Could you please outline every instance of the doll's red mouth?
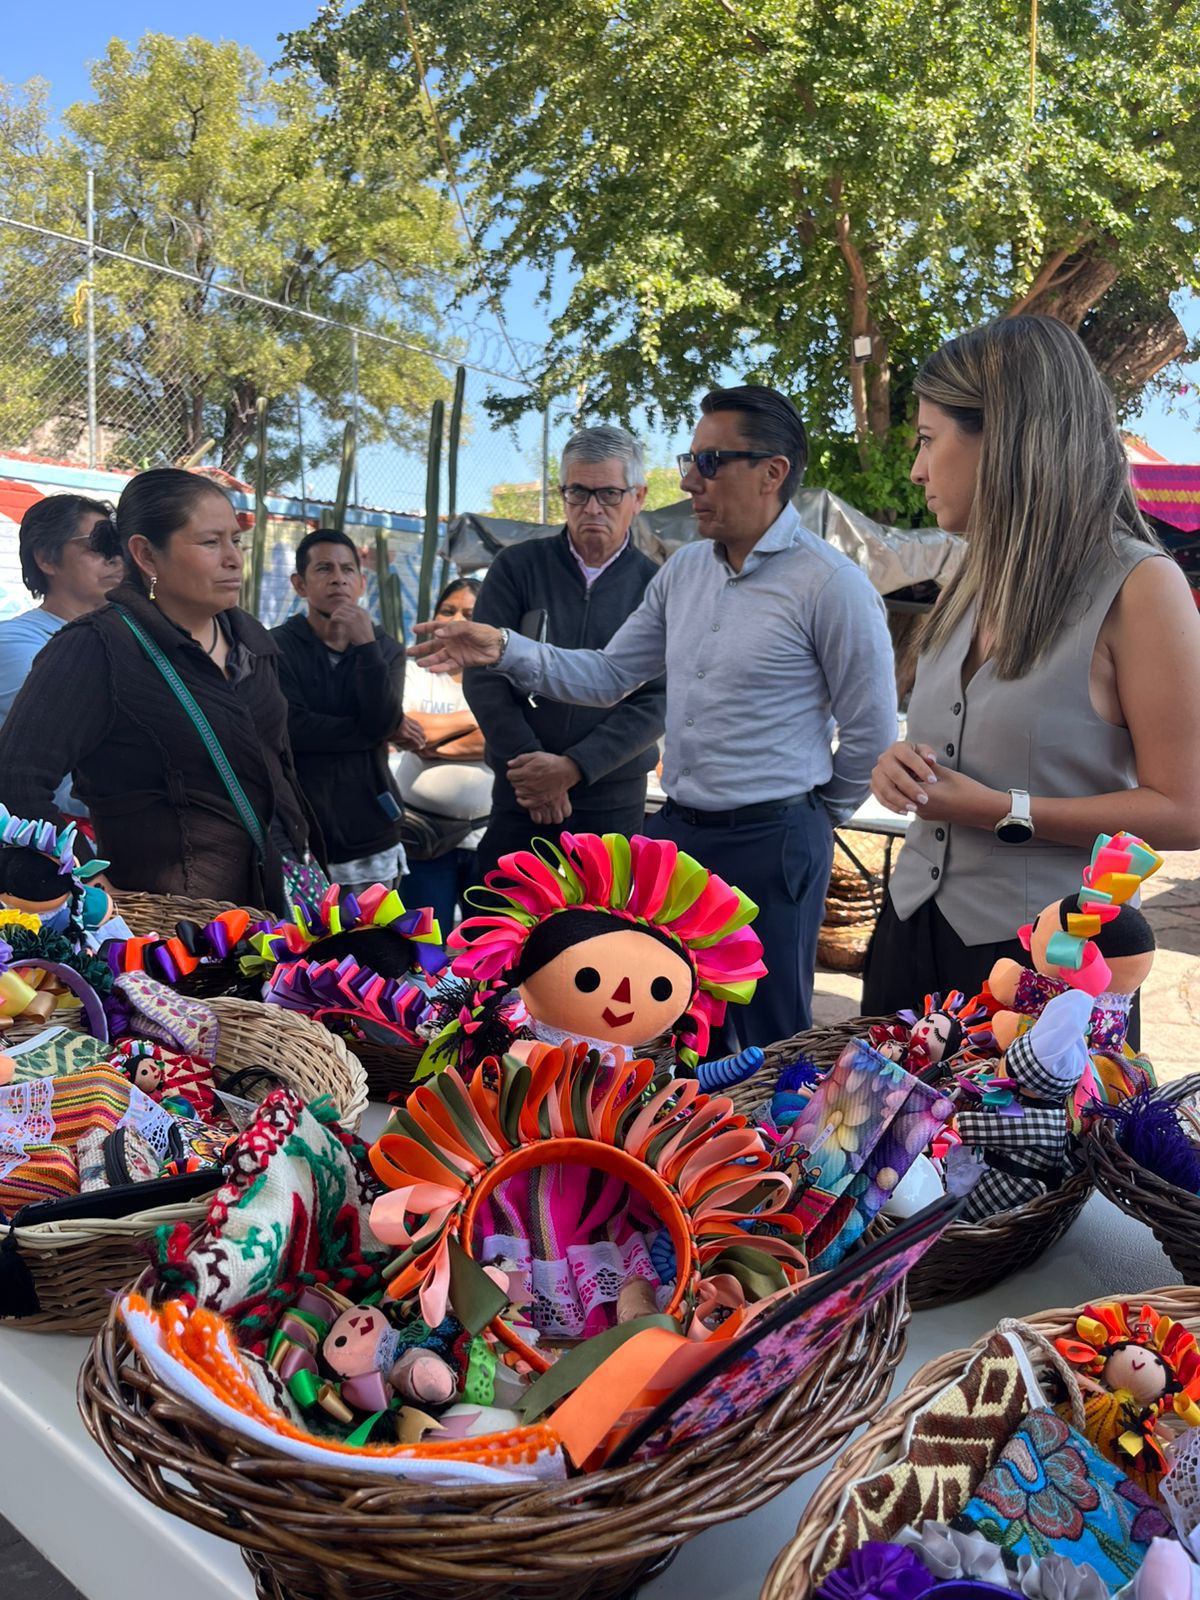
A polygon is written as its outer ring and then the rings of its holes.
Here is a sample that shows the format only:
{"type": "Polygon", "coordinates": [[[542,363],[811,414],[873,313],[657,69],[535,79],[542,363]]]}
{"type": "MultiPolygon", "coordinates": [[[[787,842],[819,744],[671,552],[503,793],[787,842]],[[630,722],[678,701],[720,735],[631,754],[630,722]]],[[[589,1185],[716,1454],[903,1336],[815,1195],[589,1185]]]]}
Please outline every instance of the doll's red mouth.
{"type": "Polygon", "coordinates": [[[626,1026],[634,1020],[635,1012],[623,1013],[616,1013],[609,1006],[602,1014],[602,1019],[608,1026],[617,1028],[626,1026]]]}

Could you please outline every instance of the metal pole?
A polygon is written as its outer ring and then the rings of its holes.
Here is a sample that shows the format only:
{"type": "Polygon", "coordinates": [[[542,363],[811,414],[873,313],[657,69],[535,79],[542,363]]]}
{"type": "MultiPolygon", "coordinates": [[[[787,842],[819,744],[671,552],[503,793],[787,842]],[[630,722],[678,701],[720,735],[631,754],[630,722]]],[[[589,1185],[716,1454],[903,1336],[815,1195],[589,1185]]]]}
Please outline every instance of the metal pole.
{"type": "Polygon", "coordinates": [[[548,403],[543,412],[542,427],[540,504],[540,520],[543,525],[548,525],[548,488],[550,412],[548,403]]]}
{"type": "Polygon", "coordinates": [[[302,504],[307,512],[307,498],[306,475],[303,428],[302,397],[302,391],[298,387],[296,399],[297,432],[301,497],[302,504]]]}
{"type": "Polygon", "coordinates": [[[90,168],[87,172],[86,212],[87,262],[86,335],[88,462],[89,469],[94,469],[97,463],[97,417],[96,352],[94,304],[94,277],[96,261],[95,235],[94,172],[90,168]]]}
{"type": "MultiPolygon", "coordinates": [[[[359,352],[357,331],[351,332],[352,391],[352,417],[355,441],[357,445],[359,426],[359,352]]],[[[354,465],[353,488],[355,505],[360,506],[361,502],[359,490],[358,457],[356,450],[354,465]]]]}

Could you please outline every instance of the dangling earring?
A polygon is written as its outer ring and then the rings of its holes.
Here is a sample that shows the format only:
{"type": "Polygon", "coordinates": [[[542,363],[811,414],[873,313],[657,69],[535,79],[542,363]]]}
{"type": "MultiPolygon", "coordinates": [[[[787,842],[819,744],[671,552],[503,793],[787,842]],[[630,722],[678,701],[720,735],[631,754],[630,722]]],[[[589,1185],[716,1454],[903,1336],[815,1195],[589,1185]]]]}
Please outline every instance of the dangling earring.
{"type": "Polygon", "coordinates": [[[150,582],[148,598],[154,602],[156,598],[156,575],[152,574],[150,582]]]}

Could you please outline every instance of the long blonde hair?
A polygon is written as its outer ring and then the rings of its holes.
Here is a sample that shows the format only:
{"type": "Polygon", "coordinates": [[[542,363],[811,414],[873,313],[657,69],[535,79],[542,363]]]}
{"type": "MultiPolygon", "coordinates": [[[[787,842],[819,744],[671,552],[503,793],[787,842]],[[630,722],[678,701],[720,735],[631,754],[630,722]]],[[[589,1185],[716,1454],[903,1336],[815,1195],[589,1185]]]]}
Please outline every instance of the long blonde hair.
{"type": "Polygon", "coordinates": [[[1077,335],[1055,318],[1017,315],[980,327],[946,343],[924,362],[914,385],[918,397],[943,409],[964,433],[983,433],[977,484],[966,531],[966,556],[928,619],[919,646],[921,653],[941,650],[973,601],[977,607],[976,624],[995,639],[992,657],[999,678],[1018,679],[1054,643],[1079,578],[1092,564],[1116,552],[1121,534],[1152,545],[1158,543],[1137,509],[1110,394],[1077,335]]]}

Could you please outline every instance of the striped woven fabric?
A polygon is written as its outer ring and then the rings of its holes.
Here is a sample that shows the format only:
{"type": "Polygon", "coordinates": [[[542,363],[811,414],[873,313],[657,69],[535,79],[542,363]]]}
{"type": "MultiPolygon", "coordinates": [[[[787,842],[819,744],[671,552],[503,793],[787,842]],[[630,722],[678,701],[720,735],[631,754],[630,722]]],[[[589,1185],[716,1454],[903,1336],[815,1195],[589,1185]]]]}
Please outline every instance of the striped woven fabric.
{"type": "Polygon", "coordinates": [[[1200,531],[1200,465],[1136,465],[1131,468],[1131,476],[1138,505],[1141,510],[1187,532],[1200,531]]]}
{"type": "Polygon", "coordinates": [[[75,1150],[81,1137],[95,1129],[107,1134],[126,1121],[139,1125],[169,1119],[169,1115],[147,1098],[120,1073],[105,1065],[68,1076],[17,1083],[0,1090],[0,1209],[10,1215],[22,1205],[35,1200],[54,1199],[80,1192],[75,1150]]]}

